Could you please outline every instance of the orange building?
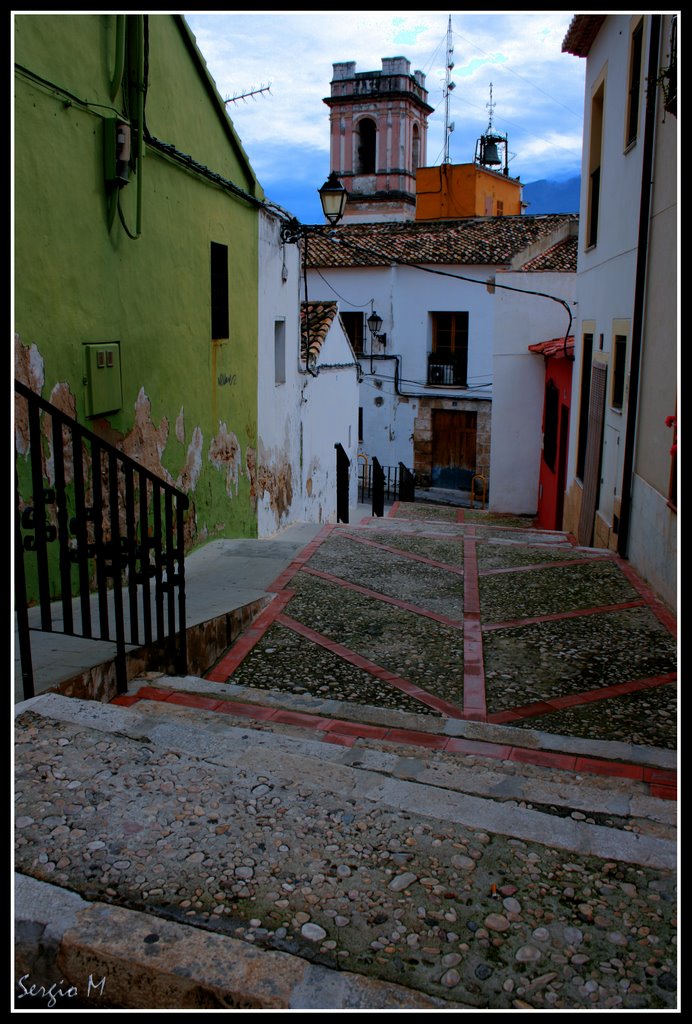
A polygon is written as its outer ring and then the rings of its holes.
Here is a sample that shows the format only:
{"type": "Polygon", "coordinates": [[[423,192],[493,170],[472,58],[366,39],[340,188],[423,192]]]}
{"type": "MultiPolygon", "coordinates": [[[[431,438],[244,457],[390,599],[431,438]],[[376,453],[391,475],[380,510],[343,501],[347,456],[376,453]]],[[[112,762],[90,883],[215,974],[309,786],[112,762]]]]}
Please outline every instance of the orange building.
{"type": "Polygon", "coordinates": [[[522,211],[522,185],[520,181],[497,171],[491,170],[476,163],[458,164],[444,163],[438,166],[418,168],[416,174],[416,220],[458,219],[467,217],[520,215],[522,211]]]}

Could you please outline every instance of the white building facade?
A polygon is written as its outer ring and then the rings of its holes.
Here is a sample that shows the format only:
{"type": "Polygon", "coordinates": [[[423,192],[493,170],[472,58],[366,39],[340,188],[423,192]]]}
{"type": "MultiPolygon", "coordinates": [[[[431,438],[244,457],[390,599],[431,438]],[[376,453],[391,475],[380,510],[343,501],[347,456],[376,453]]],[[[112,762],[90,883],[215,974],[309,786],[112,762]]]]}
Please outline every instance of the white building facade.
{"type": "Polygon", "coordinates": [[[579,312],[575,332],[575,382],[565,519],[581,543],[611,548],[628,559],[669,605],[675,605],[677,590],[677,466],[673,446],[677,406],[678,312],[677,223],[678,159],[676,105],[677,47],[675,14],[575,15],[562,49],[586,59],[585,116],[577,293],[579,312]]]}
{"type": "Polygon", "coordinates": [[[361,461],[370,464],[374,458],[389,471],[403,465],[415,473],[417,491],[433,488],[470,491],[475,476],[475,493],[487,492],[490,508],[519,514],[534,515],[537,508],[544,378],[542,362],[530,353],[527,346],[568,330],[569,314],[559,302],[574,300],[574,272],[522,273],[521,264],[572,236],[578,219],[568,214],[549,217],[467,218],[461,221],[342,225],[316,244],[311,240],[308,287],[338,299],[340,312],[361,367],[359,427],[361,461]],[[520,292],[554,290],[560,301],[520,292]],[[374,336],[366,323],[373,312],[382,323],[374,336]]]}
{"type": "Polygon", "coordinates": [[[294,522],[335,522],[337,506],[335,445],[341,444],[351,464],[349,505],[355,505],[357,498],[358,367],[348,339],[334,309],[326,310],[313,331],[313,352],[308,359],[301,320],[301,273],[299,244],[281,242],[281,218],[268,213],[260,214],[259,275],[258,408],[258,442],[255,467],[248,467],[255,481],[259,538],[270,536],[294,522]]]}

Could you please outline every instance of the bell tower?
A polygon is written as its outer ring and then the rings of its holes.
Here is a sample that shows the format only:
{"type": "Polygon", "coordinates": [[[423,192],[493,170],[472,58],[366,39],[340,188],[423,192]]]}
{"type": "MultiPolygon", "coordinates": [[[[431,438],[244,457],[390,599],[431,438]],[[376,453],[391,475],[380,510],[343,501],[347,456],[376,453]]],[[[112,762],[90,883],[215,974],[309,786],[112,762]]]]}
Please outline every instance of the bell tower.
{"type": "Polygon", "coordinates": [[[330,169],[336,173],[349,194],[343,221],[379,221],[387,219],[414,220],[416,201],[416,169],[426,164],[428,117],[434,110],[427,102],[424,74],[420,71],[410,72],[410,61],[403,57],[382,58],[382,71],[356,73],[356,62],[334,63],[330,97],[323,100],[330,109],[330,169]]]}

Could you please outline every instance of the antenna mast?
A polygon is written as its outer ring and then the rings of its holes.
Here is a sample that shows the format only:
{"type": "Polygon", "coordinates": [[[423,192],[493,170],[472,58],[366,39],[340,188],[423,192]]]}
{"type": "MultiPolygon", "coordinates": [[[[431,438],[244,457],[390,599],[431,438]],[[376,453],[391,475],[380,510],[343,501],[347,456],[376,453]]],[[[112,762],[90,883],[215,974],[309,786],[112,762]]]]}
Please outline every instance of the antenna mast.
{"type": "Polygon", "coordinates": [[[448,22],[447,39],[446,62],[446,71],[444,95],[445,103],[445,131],[443,163],[450,163],[449,148],[449,141],[451,133],[454,129],[454,123],[450,123],[449,118],[449,101],[450,93],[455,88],[455,84],[451,79],[451,72],[454,66],[453,58],[452,23],[450,14],[448,22]]]}

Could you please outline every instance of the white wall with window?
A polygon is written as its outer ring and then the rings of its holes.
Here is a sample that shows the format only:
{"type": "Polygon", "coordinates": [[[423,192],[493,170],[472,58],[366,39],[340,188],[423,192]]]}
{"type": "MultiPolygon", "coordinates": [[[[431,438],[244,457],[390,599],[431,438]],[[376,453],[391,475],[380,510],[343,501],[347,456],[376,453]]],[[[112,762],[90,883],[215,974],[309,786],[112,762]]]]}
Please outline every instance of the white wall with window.
{"type": "Polygon", "coordinates": [[[675,604],[677,583],[677,501],[671,499],[671,446],[674,436],[666,421],[677,411],[678,281],[677,249],[678,129],[674,108],[670,103],[671,66],[675,64],[674,15],[611,14],[579,40],[586,23],[578,16],[562,48],[586,60],[581,205],[587,215],[580,218],[575,364],[565,522],[576,534],[583,494],[595,487],[594,524],[581,523],[583,542],[611,548],[624,555],[669,603],[675,604]],[[599,459],[589,466],[585,455],[593,373],[605,375],[603,398],[595,391],[603,407],[599,459]],[[598,161],[601,169],[596,233],[590,219],[590,173],[598,161]]]}
{"type": "MultiPolygon", "coordinates": [[[[383,466],[413,465],[415,421],[421,401],[438,397],[450,399],[492,398],[493,374],[492,343],[494,299],[485,285],[494,268],[476,267],[462,268],[464,276],[472,277],[477,284],[409,267],[393,266],[362,268],[332,268],[308,272],[308,292],[338,301],[341,317],[353,343],[362,372],[359,405],[362,410],[362,452],[370,461],[374,455],[383,466]],[[374,310],[382,320],[379,340],[373,340],[367,326],[367,319],[374,310]]],[[[434,269],[459,275],[461,268],[441,266],[434,269]]]]}

